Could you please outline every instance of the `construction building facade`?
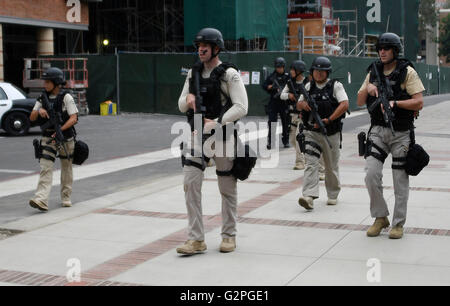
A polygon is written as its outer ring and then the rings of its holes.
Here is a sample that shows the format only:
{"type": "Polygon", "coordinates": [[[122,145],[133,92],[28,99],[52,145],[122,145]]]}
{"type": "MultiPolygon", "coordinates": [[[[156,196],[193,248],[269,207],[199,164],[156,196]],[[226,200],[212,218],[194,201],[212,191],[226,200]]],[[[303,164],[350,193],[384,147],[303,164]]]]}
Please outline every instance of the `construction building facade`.
{"type": "Polygon", "coordinates": [[[8,81],[22,88],[22,76],[24,65],[24,58],[43,56],[66,53],[80,53],[84,51],[85,35],[89,28],[89,10],[88,1],[76,0],[0,0],[0,81],[8,81]]]}

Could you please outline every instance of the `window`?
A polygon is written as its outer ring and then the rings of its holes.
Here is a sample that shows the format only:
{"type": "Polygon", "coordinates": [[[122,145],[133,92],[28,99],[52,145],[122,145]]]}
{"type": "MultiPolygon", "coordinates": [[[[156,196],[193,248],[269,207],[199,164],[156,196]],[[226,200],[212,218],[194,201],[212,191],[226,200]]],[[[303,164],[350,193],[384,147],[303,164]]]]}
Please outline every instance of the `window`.
{"type": "Polygon", "coordinates": [[[27,98],[27,94],[20,88],[16,86],[13,84],[11,84],[12,86],[24,96],[24,98],[27,98]]]}
{"type": "Polygon", "coordinates": [[[8,98],[6,94],[2,88],[0,86],[0,100],[7,100],[8,98]]]}

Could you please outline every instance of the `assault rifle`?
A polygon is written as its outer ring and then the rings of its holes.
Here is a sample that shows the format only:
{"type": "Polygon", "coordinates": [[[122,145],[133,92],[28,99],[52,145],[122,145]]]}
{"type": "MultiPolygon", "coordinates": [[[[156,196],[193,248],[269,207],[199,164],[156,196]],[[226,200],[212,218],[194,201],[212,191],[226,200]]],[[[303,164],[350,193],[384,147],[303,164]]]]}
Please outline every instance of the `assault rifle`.
{"type": "Polygon", "coordinates": [[[47,144],[54,142],[57,147],[63,147],[65,153],[68,159],[70,159],[67,148],[65,143],[65,139],[61,129],[61,125],[62,121],[61,113],[58,112],[55,107],[55,103],[50,103],[47,93],[44,91],[42,95],[41,94],[43,108],[46,110],[49,116],[49,120],[45,124],[41,125],[41,130],[44,131],[48,129],[51,129],[55,131],[55,135],[52,140],[48,141],[47,144]]]}
{"type": "MultiPolygon", "coordinates": [[[[300,92],[304,97],[311,110],[311,113],[315,122],[316,123],[317,123],[322,134],[324,135],[327,142],[330,148],[332,148],[332,146],[327,136],[327,131],[325,125],[320,116],[318,112],[318,107],[316,101],[310,96],[305,87],[303,83],[300,84],[299,85],[298,83],[300,92]]],[[[295,100],[298,101],[300,96],[297,92],[291,79],[288,80],[288,85],[290,90],[294,95],[295,96],[295,100]]]]}
{"type": "Polygon", "coordinates": [[[274,96],[275,99],[278,99],[279,98],[281,94],[283,89],[279,83],[278,82],[276,78],[276,76],[273,81],[273,84],[277,86],[274,86],[273,89],[277,90],[277,92],[274,96]]]}
{"type": "Polygon", "coordinates": [[[373,66],[377,83],[378,97],[374,103],[368,108],[369,113],[372,113],[375,108],[380,106],[380,104],[382,105],[384,110],[383,114],[383,118],[386,125],[390,127],[393,136],[395,136],[393,125],[393,120],[396,118],[390,105],[389,99],[388,97],[392,96],[392,89],[388,83],[387,85],[386,77],[381,78],[376,64],[374,61],[373,66]]]}
{"type": "Polygon", "coordinates": [[[206,111],[206,107],[203,102],[203,98],[201,94],[200,83],[200,78],[201,62],[198,62],[193,66],[192,71],[193,82],[195,94],[195,111],[191,109],[188,110],[187,113],[188,120],[191,125],[191,128],[194,129],[194,114],[202,114],[202,125],[203,123],[203,115],[205,115],[206,111]]]}

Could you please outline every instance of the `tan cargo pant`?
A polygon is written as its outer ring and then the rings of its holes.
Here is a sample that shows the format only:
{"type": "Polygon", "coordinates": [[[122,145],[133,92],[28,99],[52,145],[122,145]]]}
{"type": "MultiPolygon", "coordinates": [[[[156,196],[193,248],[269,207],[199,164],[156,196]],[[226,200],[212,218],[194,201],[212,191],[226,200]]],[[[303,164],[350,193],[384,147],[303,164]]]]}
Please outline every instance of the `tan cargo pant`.
{"type": "Polygon", "coordinates": [[[319,154],[323,158],[325,173],[325,183],[328,199],[337,199],[341,189],[339,174],[340,142],[340,132],[328,137],[332,146],[331,150],[325,139],[325,136],[318,132],[304,130],[305,142],[315,143],[320,147],[322,154],[319,153],[321,151],[307,143],[306,149],[315,153],[316,154],[305,154],[306,167],[304,172],[303,195],[305,197],[311,197],[315,199],[319,197],[319,185],[320,159],[319,154]]]}
{"type": "MultiPolygon", "coordinates": [[[[373,218],[390,216],[387,204],[383,196],[383,188],[382,184],[383,172],[383,163],[374,157],[369,155],[366,160],[366,165],[365,169],[366,173],[365,182],[370,198],[370,211],[373,218]]],[[[388,154],[391,153],[393,157],[400,158],[406,157],[410,142],[410,131],[401,132],[396,131],[394,137],[389,128],[378,126],[373,126],[368,138],[388,154]]],[[[402,226],[406,223],[407,203],[409,196],[409,177],[403,169],[392,169],[395,199],[394,213],[392,222],[392,226],[402,226]]],[[[402,162],[393,162],[393,164],[402,166],[402,162]]],[[[377,149],[371,148],[375,153],[379,153],[377,149]]]]}
{"type": "MultiPolygon", "coordinates": [[[[48,206],[48,200],[50,195],[53,179],[53,170],[54,162],[43,158],[40,158],[40,175],[37,190],[32,200],[40,202],[48,206]]],[[[73,179],[72,160],[65,159],[61,159],[61,198],[62,204],[71,204],[71,199],[73,179]]],[[[58,152],[60,156],[67,156],[62,146],[58,148],[53,143],[47,144],[47,142],[52,139],[48,137],[42,137],[40,145],[49,147],[58,152]]],[[[75,143],[73,138],[65,143],[69,155],[73,155],[75,143]]],[[[42,153],[55,158],[55,154],[44,149],[42,153]]]]}
{"type": "MultiPolygon", "coordinates": [[[[202,185],[204,178],[204,172],[196,167],[185,165],[183,169],[184,177],[184,185],[185,199],[188,216],[188,239],[191,240],[203,241],[205,238],[205,234],[203,222],[202,205],[202,185]]],[[[222,204],[222,227],[221,232],[222,238],[230,238],[236,236],[237,210],[237,179],[233,176],[218,176],[218,183],[222,204]]],[[[233,153],[231,155],[225,154],[221,155],[231,157],[213,157],[218,171],[230,171],[233,166],[233,153]]],[[[188,157],[187,160],[202,164],[202,159],[197,157],[188,157]]],[[[223,147],[225,148],[226,144],[224,141],[223,147]]]]}
{"type": "MultiPolygon", "coordinates": [[[[291,123],[293,124],[290,128],[289,138],[291,145],[295,147],[296,152],[296,156],[295,165],[305,165],[305,159],[304,155],[301,151],[298,142],[296,138],[299,132],[299,125],[302,124],[302,120],[299,116],[299,114],[292,113],[290,114],[292,119],[291,123]]],[[[322,174],[325,172],[323,157],[321,157],[319,161],[319,173],[322,174]]]]}
{"type": "Polygon", "coordinates": [[[293,113],[289,114],[291,117],[291,123],[289,133],[289,139],[290,143],[294,148],[295,146],[296,154],[295,165],[304,165],[305,163],[305,158],[303,154],[300,150],[300,148],[298,142],[296,138],[299,131],[299,126],[302,122],[301,117],[300,119],[299,114],[293,113]]]}

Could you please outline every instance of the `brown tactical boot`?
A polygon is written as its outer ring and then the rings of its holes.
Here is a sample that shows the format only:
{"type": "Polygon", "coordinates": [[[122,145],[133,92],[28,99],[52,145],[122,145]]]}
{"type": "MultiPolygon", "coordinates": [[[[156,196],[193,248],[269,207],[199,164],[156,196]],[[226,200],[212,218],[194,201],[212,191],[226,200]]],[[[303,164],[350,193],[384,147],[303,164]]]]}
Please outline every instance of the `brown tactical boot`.
{"type": "Polygon", "coordinates": [[[220,245],[220,252],[225,253],[232,252],[234,251],[236,247],[236,243],[235,238],[223,238],[222,242],[220,245]]]}
{"type": "Polygon", "coordinates": [[[187,240],[184,245],[181,246],[176,249],[177,253],[185,255],[191,255],[205,251],[207,247],[204,241],[187,240]]]}
{"type": "Polygon", "coordinates": [[[31,199],[29,202],[29,205],[32,207],[44,212],[47,212],[48,210],[48,206],[46,204],[36,200],[31,199]]]}
{"type": "Polygon", "coordinates": [[[67,207],[72,207],[72,203],[70,202],[63,202],[62,205],[62,207],[69,208],[67,207]]]}
{"type": "Polygon", "coordinates": [[[305,168],[305,164],[302,162],[297,162],[293,168],[293,170],[304,170],[305,168]]]}
{"type": "Polygon", "coordinates": [[[327,205],[334,206],[332,205],[337,205],[338,200],[336,199],[328,199],[327,204],[327,205]]]}
{"type": "Polygon", "coordinates": [[[388,218],[386,217],[379,217],[381,218],[376,218],[376,219],[373,225],[369,228],[367,232],[367,236],[372,237],[380,236],[378,235],[381,233],[382,229],[389,227],[390,224],[388,218]]]}
{"type": "Polygon", "coordinates": [[[395,226],[390,230],[389,237],[391,239],[399,239],[403,237],[403,227],[401,226],[395,226]]]}
{"type": "Polygon", "coordinates": [[[299,205],[303,207],[308,210],[313,210],[313,200],[315,200],[311,197],[307,197],[307,196],[305,197],[300,197],[298,201],[299,205]]]}

